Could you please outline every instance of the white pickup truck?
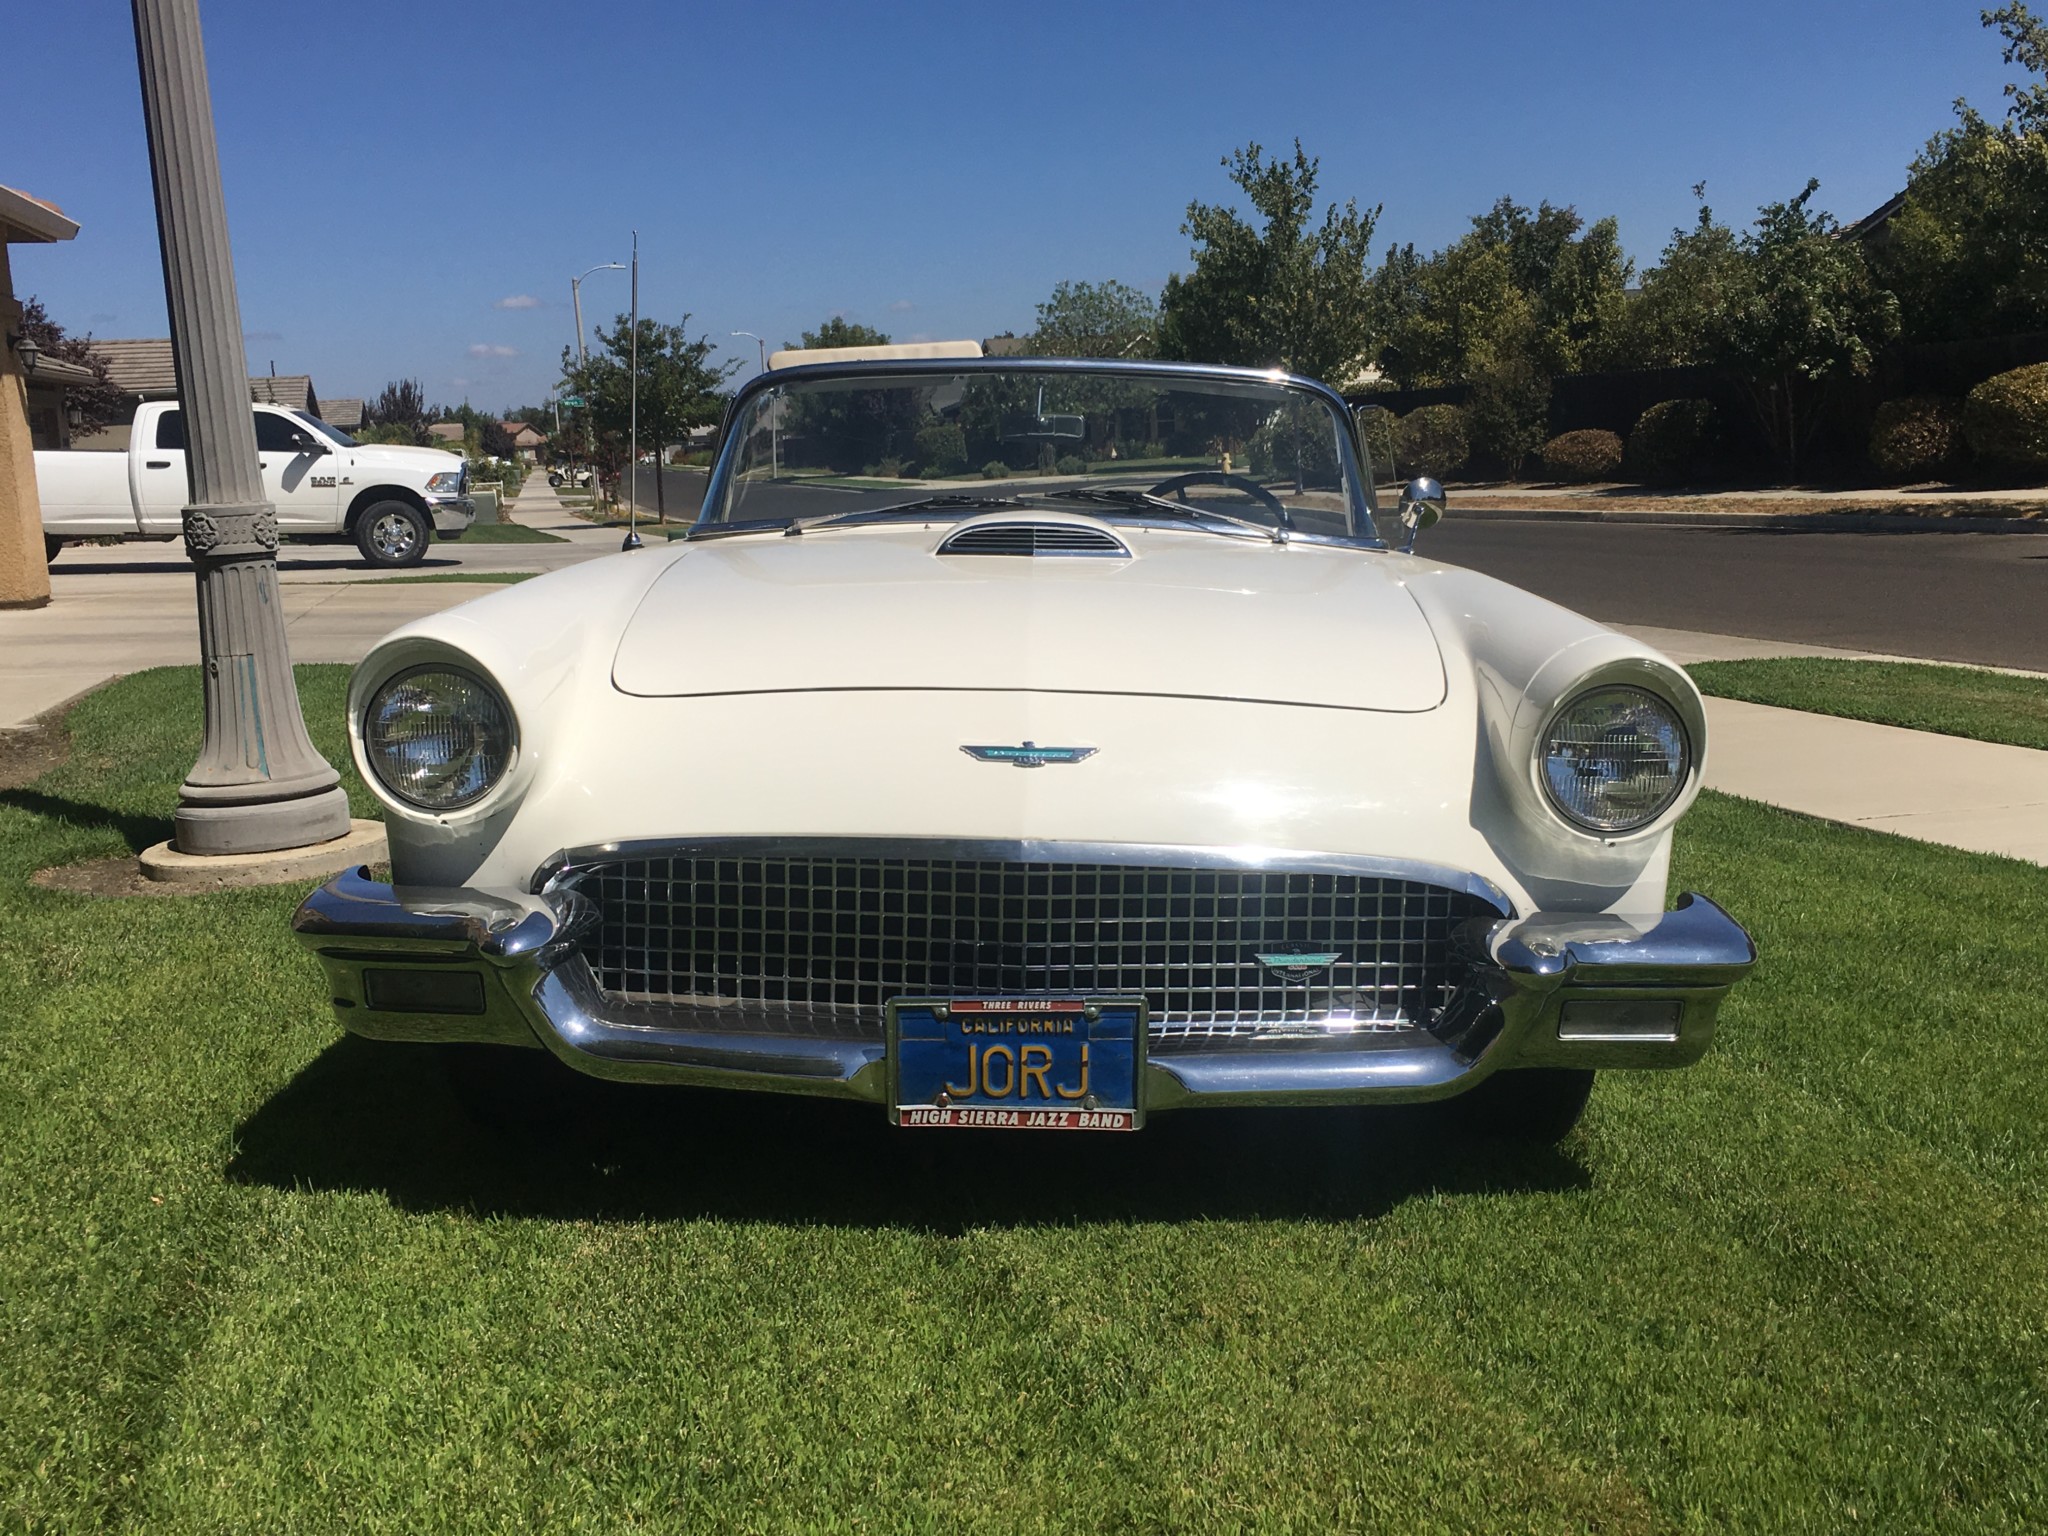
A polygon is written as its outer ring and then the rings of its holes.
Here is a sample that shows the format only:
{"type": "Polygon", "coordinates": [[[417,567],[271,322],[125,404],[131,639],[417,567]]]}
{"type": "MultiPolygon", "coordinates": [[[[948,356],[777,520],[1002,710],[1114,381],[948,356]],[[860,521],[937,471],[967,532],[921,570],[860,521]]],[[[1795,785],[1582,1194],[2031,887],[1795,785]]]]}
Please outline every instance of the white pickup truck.
{"type": "MultiPolygon", "coordinates": [[[[350,537],[373,566],[400,567],[418,564],[432,535],[451,540],[465,533],[475,517],[462,456],[438,450],[406,446],[357,444],[349,435],[305,413],[259,404],[252,408],[266,495],[275,507],[280,537],[350,537]]],[[[183,415],[176,402],[148,402],[137,408],[127,453],[37,450],[34,457],[46,547],[51,557],[69,539],[114,537],[157,539],[177,537],[189,496],[183,415]]]]}

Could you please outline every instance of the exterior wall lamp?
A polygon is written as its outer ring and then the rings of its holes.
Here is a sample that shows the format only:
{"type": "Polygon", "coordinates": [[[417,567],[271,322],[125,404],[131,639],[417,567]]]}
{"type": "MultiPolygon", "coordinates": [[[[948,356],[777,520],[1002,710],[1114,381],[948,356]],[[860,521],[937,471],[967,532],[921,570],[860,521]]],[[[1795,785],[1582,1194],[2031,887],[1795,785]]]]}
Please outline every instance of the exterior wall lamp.
{"type": "Polygon", "coordinates": [[[9,337],[9,343],[18,356],[24,374],[33,374],[36,368],[41,348],[26,334],[9,337]]]}

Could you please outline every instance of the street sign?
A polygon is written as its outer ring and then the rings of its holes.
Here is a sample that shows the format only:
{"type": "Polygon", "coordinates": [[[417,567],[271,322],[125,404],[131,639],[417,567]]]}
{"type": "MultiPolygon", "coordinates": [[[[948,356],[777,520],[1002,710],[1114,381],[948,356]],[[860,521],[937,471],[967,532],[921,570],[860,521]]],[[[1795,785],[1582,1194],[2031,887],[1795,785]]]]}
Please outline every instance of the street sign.
{"type": "Polygon", "coordinates": [[[585,406],[585,399],[579,395],[569,395],[561,398],[560,403],[564,406],[572,408],[579,408],[585,406]]]}

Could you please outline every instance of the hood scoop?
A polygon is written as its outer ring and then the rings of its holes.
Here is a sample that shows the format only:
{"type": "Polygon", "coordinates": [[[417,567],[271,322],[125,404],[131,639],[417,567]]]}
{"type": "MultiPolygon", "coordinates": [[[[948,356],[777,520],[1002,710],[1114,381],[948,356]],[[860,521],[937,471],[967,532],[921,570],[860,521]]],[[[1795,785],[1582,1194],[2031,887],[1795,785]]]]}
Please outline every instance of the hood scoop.
{"type": "Polygon", "coordinates": [[[976,522],[953,533],[938,546],[937,554],[984,556],[1129,558],[1132,550],[1108,530],[1080,522],[1003,520],[976,522]]]}

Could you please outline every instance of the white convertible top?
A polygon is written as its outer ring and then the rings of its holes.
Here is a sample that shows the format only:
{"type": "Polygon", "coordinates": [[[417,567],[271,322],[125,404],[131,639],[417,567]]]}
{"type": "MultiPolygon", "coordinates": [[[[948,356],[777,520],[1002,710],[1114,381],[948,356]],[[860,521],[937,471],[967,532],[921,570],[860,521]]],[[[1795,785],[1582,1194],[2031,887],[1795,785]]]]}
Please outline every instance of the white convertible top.
{"type": "Polygon", "coordinates": [[[915,343],[807,349],[782,349],[769,355],[767,366],[771,370],[806,364],[857,361],[947,358],[979,358],[984,355],[980,343],[974,339],[915,343]]]}

